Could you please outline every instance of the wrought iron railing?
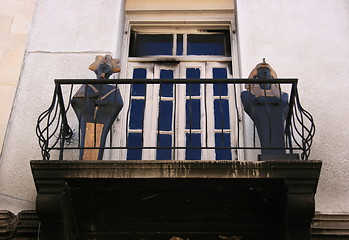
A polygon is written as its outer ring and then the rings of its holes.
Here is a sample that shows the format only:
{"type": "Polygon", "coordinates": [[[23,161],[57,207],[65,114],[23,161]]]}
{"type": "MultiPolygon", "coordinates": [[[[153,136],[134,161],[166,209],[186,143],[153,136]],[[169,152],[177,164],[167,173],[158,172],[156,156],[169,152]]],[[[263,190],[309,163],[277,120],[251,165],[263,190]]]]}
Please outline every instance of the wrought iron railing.
{"type": "MultiPolygon", "coordinates": [[[[309,156],[315,130],[315,126],[311,114],[301,107],[297,87],[298,79],[277,79],[267,80],[245,79],[122,79],[91,80],[86,79],[57,79],[55,83],[54,95],[50,107],[38,117],[36,131],[39,141],[43,160],[55,159],[64,160],[78,159],[83,150],[111,150],[115,152],[124,151],[124,156],[116,154],[112,156],[123,156],[126,160],[128,155],[125,151],[136,152],[148,150],[159,151],[168,149],[172,152],[167,160],[186,160],[179,158],[180,154],[175,155],[177,151],[189,151],[193,150],[210,151],[214,154],[220,151],[230,151],[234,152],[232,159],[242,158],[237,152],[254,151],[258,153],[266,149],[273,150],[283,150],[288,154],[300,153],[300,159],[307,160],[309,156]],[[281,87],[281,91],[288,93],[286,101],[287,105],[284,115],[285,119],[283,129],[285,147],[261,147],[256,131],[251,131],[253,140],[247,141],[248,136],[242,133],[249,128],[253,128],[253,124],[250,126],[243,124],[242,117],[249,118],[244,112],[244,108],[240,96],[243,87],[251,84],[274,84],[281,87]],[[100,89],[104,86],[120,91],[124,104],[122,109],[110,130],[107,143],[102,147],[96,136],[96,129],[94,127],[93,146],[85,146],[81,140],[83,136],[81,117],[77,118],[72,108],[72,100],[76,90],[82,86],[86,87],[79,91],[87,102],[87,86],[94,86],[100,89]],[[165,100],[172,101],[171,114],[171,130],[166,132],[159,128],[160,123],[160,102],[165,100]],[[199,131],[193,125],[196,107],[190,103],[196,99],[200,99],[201,104],[199,114],[202,119],[200,128],[205,137],[201,137],[202,141],[199,145],[191,144],[194,134],[199,131]],[[130,118],[135,116],[136,112],[132,110],[132,99],[142,100],[143,108],[138,115],[138,119],[142,124],[137,131],[133,130],[130,126],[130,118]],[[209,141],[216,132],[222,139],[225,133],[229,133],[230,139],[235,139],[227,143],[216,144],[215,140],[209,141]],[[146,108],[147,103],[158,108],[153,115],[154,119],[149,121],[146,108]],[[170,139],[170,144],[160,144],[161,132],[165,132],[170,139]],[[136,86],[141,86],[145,93],[140,96],[132,94],[136,86]],[[138,133],[141,141],[135,145],[131,138],[133,131],[138,133]],[[171,86],[173,95],[169,97],[161,93],[167,86],[171,86]],[[201,86],[199,95],[192,95],[190,89],[196,85],[201,86]],[[152,131],[155,141],[152,145],[144,132],[152,131]],[[217,107],[218,116],[210,116],[210,108],[217,107]],[[180,119],[186,122],[183,133],[179,132],[180,119]],[[145,120],[154,123],[155,129],[144,124],[145,120]],[[222,105],[222,100],[228,100],[228,109],[222,105]],[[210,124],[209,121],[221,121],[221,124],[210,124]],[[223,125],[225,121],[230,121],[229,128],[223,125]],[[178,119],[181,109],[185,116],[178,119]],[[149,90],[152,85],[153,91],[149,98],[149,90]],[[224,120],[224,114],[229,116],[228,120],[224,120]],[[211,103],[217,99],[217,106],[211,103]],[[182,143],[178,140],[182,133],[182,143]],[[214,89],[219,89],[213,94],[214,89]],[[181,96],[184,100],[180,103],[181,96]],[[216,129],[210,130],[212,126],[216,129]]],[[[96,109],[103,106],[100,100],[102,96],[93,96],[96,109]]]]}

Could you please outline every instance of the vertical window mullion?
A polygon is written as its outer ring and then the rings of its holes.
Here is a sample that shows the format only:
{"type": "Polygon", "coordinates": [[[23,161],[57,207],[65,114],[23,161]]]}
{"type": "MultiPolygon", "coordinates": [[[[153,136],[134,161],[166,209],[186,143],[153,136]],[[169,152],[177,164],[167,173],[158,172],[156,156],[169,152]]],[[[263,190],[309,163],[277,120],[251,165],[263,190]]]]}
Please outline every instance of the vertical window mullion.
{"type": "Polygon", "coordinates": [[[173,34],[173,45],[172,54],[173,56],[177,55],[177,34],[173,34]]]}
{"type": "Polygon", "coordinates": [[[183,34],[183,56],[186,56],[187,54],[187,34],[183,34]]]}
{"type": "Polygon", "coordinates": [[[160,84],[159,88],[159,92],[158,107],[159,105],[158,109],[158,113],[157,126],[157,141],[156,146],[160,147],[160,122],[161,112],[161,108],[160,104],[161,106],[162,96],[162,84],[160,84]]]}

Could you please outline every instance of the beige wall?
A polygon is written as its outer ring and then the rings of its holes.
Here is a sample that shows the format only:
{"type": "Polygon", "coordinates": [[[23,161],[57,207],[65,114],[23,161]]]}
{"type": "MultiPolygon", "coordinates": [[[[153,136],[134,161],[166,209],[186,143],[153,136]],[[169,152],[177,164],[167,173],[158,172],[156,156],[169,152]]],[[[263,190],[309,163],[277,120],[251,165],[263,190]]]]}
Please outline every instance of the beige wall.
{"type": "Polygon", "coordinates": [[[0,161],[0,209],[8,210],[14,213],[24,210],[35,209],[35,202],[36,192],[30,166],[30,160],[38,160],[42,158],[35,130],[38,116],[50,106],[54,89],[54,79],[64,79],[69,78],[74,79],[95,78],[95,74],[87,68],[94,60],[96,55],[111,54],[115,57],[119,58],[123,33],[124,20],[124,0],[36,0],[35,12],[30,29],[30,34],[25,53],[25,57],[9,123],[4,146],[0,161]]]}
{"type": "Polygon", "coordinates": [[[28,34],[32,19],[36,0],[1,0],[0,15],[0,152],[1,154],[4,139],[12,106],[21,70],[25,49],[27,44],[28,34]]]}
{"type": "Polygon", "coordinates": [[[148,0],[126,0],[126,10],[195,10],[206,9],[204,10],[211,9],[233,9],[233,0],[214,0],[216,1],[208,0],[172,0],[168,1],[148,0]]]}

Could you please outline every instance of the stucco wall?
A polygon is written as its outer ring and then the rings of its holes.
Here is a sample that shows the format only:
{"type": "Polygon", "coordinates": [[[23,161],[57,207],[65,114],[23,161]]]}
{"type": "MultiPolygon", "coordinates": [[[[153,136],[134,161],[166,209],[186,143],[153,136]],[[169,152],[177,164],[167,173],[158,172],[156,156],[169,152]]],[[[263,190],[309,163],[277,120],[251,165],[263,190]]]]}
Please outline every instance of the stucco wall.
{"type": "Polygon", "coordinates": [[[23,200],[16,199],[0,195],[0,209],[10,210],[15,213],[24,209],[35,209],[34,205],[36,193],[29,164],[30,160],[41,158],[38,142],[35,132],[36,121],[39,114],[48,108],[51,101],[54,87],[53,80],[57,78],[95,78],[95,74],[88,70],[88,66],[93,62],[96,55],[111,54],[119,58],[123,25],[123,18],[124,8],[122,0],[59,0],[38,0],[33,21],[28,47],[25,54],[25,60],[19,84],[2,156],[0,162],[0,192],[23,200]]]}
{"type": "Polygon", "coordinates": [[[281,78],[293,77],[299,79],[299,90],[303,107],[314,116],[316,127],[316,133],[310,159],[323,160],[323,165],[316,200],[316,210],[323,212],[349,212],[349,149],[347,144],[349,140],[349,126],[346,121],[349,117],[349,110],[346,96],[348,96],[349,84],[348,78],[349,74],[349,46],[348,42],[349,36],[349,2],[345,0],[322,1],[312,0],[279,1],[257,0],[237,0],[236,4],[238,16],[238,28],[242,77],[247,77],[253,68],[264,56],[281,78]]]}
{"type": "Polygon", "coordinates": [[[172,0],[168,1],[148,0],[147,1],[141,0],[126,0],[126,10],[198,10],[205,9],[203,10],[212,9],[233,9],[233,0],[214,0],[216,1],[208,0],[193,0],[189,1],[185,0],[172,0]]]}
{"type": "MultiPolygon", "coordinates": [[[[346,145],[349,133],[346,121],[349,117],[349,111],[346,107],[346,95],[349,89],[348,73],[349,51],[348,41],[349,37],[349,3],[345,0],[334,0],[320,3],[316,0],[275,1],[259,0],[235,0],[238,16],[238,33],[240,49],[241,77],[247,77],[252,68],[265,57],[281,77],[292,77],[299,78],[299,90],[304,108],[311,112],[315,120],[317,130],[310,159],[323,160],[323,167],[316,197],[316,210],[323,212],[349,212],[349,190],[348,186],[349,158],[349,150],[346,145]]],[[[23,68],[11,119],[9,123],[8,132],[0,162],[0,192],[23,200],[0,196],[0,208],[16,212],[26,209],[33,209],[36,193],[29,165],[29,160],[41,158],[35,132],[36,121],[39,114],[49,106],[53,91],[53,79],[58,78],[95,78],[87,68],[97,54],[111,54],[119,58],[121,50],[123,7],[122,0],[60,0],[38,0],[23,68]]],[[[4,54],[0,50],[0,56],[4,54]]]]}
{"type": "Polygon", "coordinates": [[[0,10],[0,156],[2,149],[3,143],[11,110],[21,70],[25,50],[27,43],[29,31],[36,0],[2,0],[0,10]]]}

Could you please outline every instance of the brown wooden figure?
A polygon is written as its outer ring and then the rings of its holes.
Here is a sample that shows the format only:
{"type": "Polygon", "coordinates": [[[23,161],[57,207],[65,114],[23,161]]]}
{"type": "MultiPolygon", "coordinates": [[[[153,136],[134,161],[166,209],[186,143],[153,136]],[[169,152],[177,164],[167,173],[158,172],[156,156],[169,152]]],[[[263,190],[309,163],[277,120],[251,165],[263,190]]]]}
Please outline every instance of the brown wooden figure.
{"type": "Polygon", "coordinates": [[[284,126],[286,117],[288,110],[288,94],[281,91],[280,84],[268,83],[267,80],[277,78],[276,72],[271,67],[263,58],[263,62],[258,64],[251,72],[249,76],[250,79],[257,79],[266,80],[266,83],[246,84],[245,87],[248,90],[241,93],[241,97],[245,112],[251,117],[256,127],[261,144],[262,150],[262,155],[286,155],[285,147],[284,126]],[[263,149],[264,148],[280,148],[278,149],[263,149]]]}
{"type": "MultiPolygon", "coordinates": [[[[123,106],[123,101],[119,90],[117,86],[113,86],[106,84],[85,84],[77,91],[72,100],[72,106],[79,120],[80,136],[80,160],[102,160],[107,135],[112,125],[123,106]],[[91,148],[98,148],[96,149],[89,149],[91,148]]],[[[95,62],[90,65],[89,69],[95,72],[97,76],[97,79],[108,79],[112,74],[121,71],[117,60],[112,58],[109,54],[105,56],[97,56],[95,62]]]]}

